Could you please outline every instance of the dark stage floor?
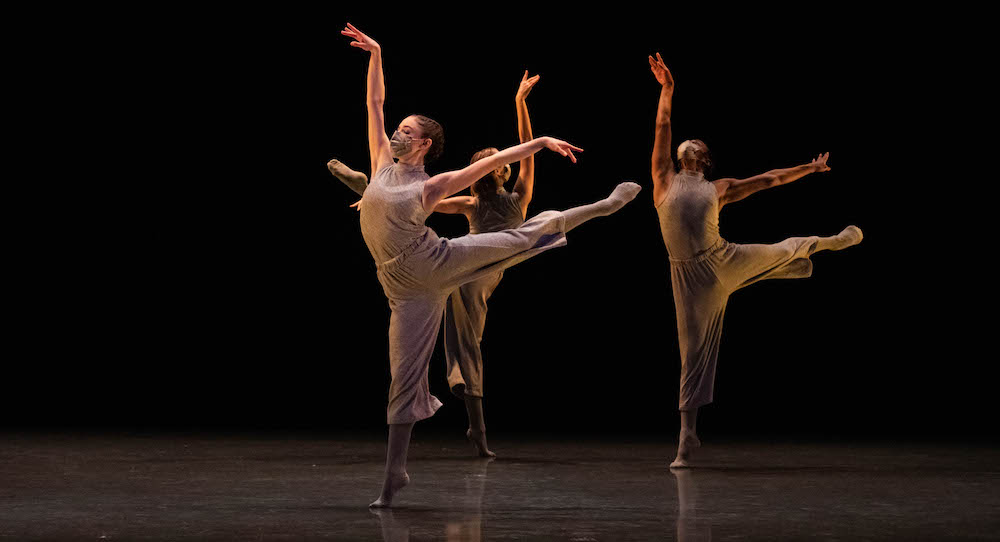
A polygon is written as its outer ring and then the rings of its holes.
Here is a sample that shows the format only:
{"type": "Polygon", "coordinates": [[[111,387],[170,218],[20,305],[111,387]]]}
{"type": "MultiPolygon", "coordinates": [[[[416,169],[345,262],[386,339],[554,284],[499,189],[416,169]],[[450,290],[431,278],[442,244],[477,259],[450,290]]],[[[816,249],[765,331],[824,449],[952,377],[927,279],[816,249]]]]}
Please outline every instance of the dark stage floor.
{"type": "Polygon", "coordinates": [[[7,540],[469,540],[496,539],[581,541],[750,539],[771,540],[883,540],[1000,539],[1000,452],[989,446],[877,444],[704,443],[701,468],[671,472],[667,467],[673,450],[670,442],[549,440],[494,437],[490,443],[500,457],[492,461],[476,459],[462,440],[416,435],[408,463],[412,482],[397,498],[397,509],[376,514],[366,508],[380,488],[385,443],[376,439],[318,437],[84,436],[0,435],[0,539],[7,540]]]}

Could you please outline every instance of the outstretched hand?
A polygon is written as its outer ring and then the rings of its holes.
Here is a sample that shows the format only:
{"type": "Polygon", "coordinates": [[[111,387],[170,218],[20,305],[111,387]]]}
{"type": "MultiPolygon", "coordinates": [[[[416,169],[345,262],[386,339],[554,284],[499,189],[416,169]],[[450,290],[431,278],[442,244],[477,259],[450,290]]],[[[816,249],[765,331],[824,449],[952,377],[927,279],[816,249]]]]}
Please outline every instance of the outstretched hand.
{"type": "Polygon", "coordinates": [[[550,137],[544,138],[545,147],[564,156],[569,157],[572,163],[576,163],[578,161],[572,151],[583,152],[583,149],[570,144],[567,142],[550,137]]]}
{"type": "Polygon", "coordinates": [[[340,32],[341,34],[351,38],[353,40],[350,45],[364,50],[370,52],[381,50],[379,44],[349,23],[347,23],[346,28],[340,32]]]}
{"type": "Polygon", "coordinates": [[[827,165],[827,161],[829,157],[829,152],[820,155],[809,164],[813,166],[816,172],[822,172],[829,171],[832,169],[827,165]]]}
{"type": "Polygon", "coordinates": [[[672,93],[674,85],[674,81],[670,72],[666,66],[660,54],[661,53],[656,53],[656,60],[651,55],[648,58],[651,70],[657,80],[662,86],[667,87],[672,93]]]}
{"type": "Polygon", "coordinates": [[[529,78],[527,69],[525,71],[514,99],[522,101],[527,97],[533,87],[538,81],[540,78],[540,74],[529,78]]]}
{"type": "Polygon", "coordinates": [[[351,205],[350,206],[351,208],[355,208],[359,213],[361,210],[362,200],[358,200],[358,201],[351,205]]]}

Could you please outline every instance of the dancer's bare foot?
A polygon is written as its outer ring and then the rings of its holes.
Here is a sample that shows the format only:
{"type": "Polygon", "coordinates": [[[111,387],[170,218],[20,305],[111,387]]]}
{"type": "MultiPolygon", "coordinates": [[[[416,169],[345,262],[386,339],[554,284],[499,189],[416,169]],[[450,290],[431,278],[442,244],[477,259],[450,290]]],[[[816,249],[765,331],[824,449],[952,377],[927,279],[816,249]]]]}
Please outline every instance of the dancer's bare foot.
{"type": "Polygon", "coordinates": [[[479,432],[473,433],[471,428],[466,431],[467,438],[473,445],[476,449],[479,456],[482,457],[496,458],[496,454],[488,449],[487,441],[484,432],[479,432]]]}
{"type": "Polygon", "coordinates": [[[404,487],[409,484],[410,479],[407,473],[404,472],[400,474],[389,474],[384,483],[381,495],[368,506],[371,508],[387,508],[391,506],[395,494],[404,487]]]}
{"type": "Polygon", "coordinates": [[[682,430],[679,437],[679,442],[677,456],[674,461],[670,464],[670,468],[690,468],[690,463],[692,450],[701,446],[700,441],[694,432],[682,430]]]}

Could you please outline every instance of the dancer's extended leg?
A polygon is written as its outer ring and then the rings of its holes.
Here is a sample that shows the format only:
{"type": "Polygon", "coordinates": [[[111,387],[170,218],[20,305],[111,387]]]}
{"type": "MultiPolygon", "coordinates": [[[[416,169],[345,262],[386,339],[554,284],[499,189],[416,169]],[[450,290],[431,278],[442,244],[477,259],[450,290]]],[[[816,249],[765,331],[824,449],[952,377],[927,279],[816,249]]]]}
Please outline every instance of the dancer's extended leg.
{"type": "Polygon", "coordinates": [[[722,255],[717,269],[721,280],[730,293],[764,279],[806,278],[812,274],[812,265],[809,258],[817,252],[825,250],[838,251],[860,243],[863,238],[862,231],[855,226],[848,226],[838,235],[826,237],[813,236],[807,237],[793,237],[774,244],[730,244],[722,255]]]}
{"type": "Polygon", "coordinates": [[[566,232],[570,231],[590,219],[602,216],[607,216],[617,211],[634,198],[642,188],[635,182],[623,182],[617,186],[607,198],[594,203],[580,206],[562,212],[566,217],[566,232]]]}
{"type": "Polygon", "coordinates": [[[362,195],[368,183],[368,177],[363,173],[355,171],[336,159],[332,159],[327,163],[329,171],[343,183],[359,195],[362,195]]]}
{"type": "Polygon", "coordinates": [[[449,293],[462,285],[510,267],[544,251],[565,244],[565,233],[591,219],[616,212],[635,197],[641,187],[634,182],[625,182],[618,185],[609,197],[594,203],[562,211],[545,211],[531,218],[517,228],[486,233],[475,234],[447,240],[445,250],[438,250],[428,254],[430,258],[420,264],[422,268],[409,270],[413,276],[417,276],[438,288],[449,293]]]}
{"type": "Polygon", "coordinates": [[[685,468],[690,466],[691,454],[693,449],[701,445],[696,433],[696,425],[698,408],[688,410],[684,410],[680,411],[681,417],[681,425],[677,456],[674,461],[670,464],[670,468],[685,468]]]}
{"type": "Polygon", "coordinates": [[[835,251],[844,249],[857,244],[861,242],[863,238],[863,232],[857,227],[852,225],[845,228],[842,232],[835,236],[818,238],[820,239],[816,246],[816,251],[823,250],[828,250],[835,251]]]}
{"type": "Polygon", "coordinates": [[[391,506],[392,501],[397,492],[409,483],[409,477],[406,471],[406,462],[409,444],[413,423],[404,424],[390,424],[386,459],[384,484],[380,496],[369,507],[382,508],[391,506]]]}

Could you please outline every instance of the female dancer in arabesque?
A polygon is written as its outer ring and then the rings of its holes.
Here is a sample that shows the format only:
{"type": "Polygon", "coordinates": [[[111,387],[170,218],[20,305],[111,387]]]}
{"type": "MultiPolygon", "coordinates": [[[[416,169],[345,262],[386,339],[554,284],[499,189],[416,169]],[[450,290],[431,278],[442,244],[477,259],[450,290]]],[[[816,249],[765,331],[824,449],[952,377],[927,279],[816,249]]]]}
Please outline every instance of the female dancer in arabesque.
{"type": "Polygon", "coordinates": [[[351,45],[370,53],[367,83],[368,134],[373,177],[363,194],[360,219],[362,234],[377,267],[377,275],[390,305],[389,350],[391,380],[387,413],[389,432],[384,484],[381,494],[370,506],[389,507],[396,492],[408,483],[406,457],[413,423],[431,416],[442,404],[430,394],[427,379],[428,366],[449,294],[463,284],[486,277],[551,248],[566,244],[565,233],[590,219],[616,212],[635,197],[641,187],[631,182],[619,184],[607,199],[568,210],[543,212],[517,228],[444,240],[424,224],[428,215],[444,198],[464,189],[489,172],[546,148],[576,161],[574,152],[583,150],[552,137],[541,137],[499,152],[461,169],[430,176],[424,172],[424,163],[439,156],[443,147],[443,132],[439,124],[418,114],[404,118],[391,140],[385,134],[383,108],[385,94],[380,45],[350,24],[341,33],[353,39],[351,45]]]}
{"type": "MultiPolygon", "coordinates": [[[[496,457],[487,445],[483,404],[483,361],[480,346],[485,326],[487,302],[503,277],[503,270],[463,285],[451,293],[445,310],[444,329],[448,384],[453,393],[465,403],[469,424],[466,436],[482,457],[496,457]]],[[[475,234],[519,227],[525,220],[528,206],[533,196],[534,174],[534,158],[532,154],[520,161],[517,177],[511,193],[502,188],[511,175],[511,167],[506,164],[475,182],[470,188],[473,196],[457,196],[444,199],[435,208],[434,212],[464,215],[469,222],[470,233],[475,234]]],[[[527,70],[522,78],[515,96],[515,103],[520,143],[526,143],[533,139],[526,98],[541,76],[528,77],[527,70]]],[[[329,170],[347,186],[362,196],[367,183],[367,177],[362,173],[352,170],[338,160],[331,160],[328,164],[329,170]]],[[[500,152],[495,148],[486,148],[474,154],[471,163],[500,152]]]]}
{"type": "Polygon", "coordinates": [[[758,191],[794,181],[810,173],[829,171],[827,152],[810,163],[791,168],[774,170],[747,179],[720,179],[710,182],[704,177],[712,165],[707,146],[699,140],[684,141],[677,150],[681,171],[677,174],[671,155],[671,111],[674,80],[658,53],[656,58],[648,57],[652,72],[661,86],[652,159],[653,198],[670,261],[672,288],[676,312],[681,365],[679,404],[681,423],[677,456],[670,467],[688,467],[692,449],[701,445],[695,431],[698,408],[712,402],[715,374],[724,313],[730,295],[737,290],[763,279],[809,277],[812,271],[811,255],[820,250],[840,250],[862,242],[862,231],[855,226],[849,226],[836,236],[790,238],[772,245],[727,243],[719,234],[719,211],[725,204],[739,201],[758,191]]]}

